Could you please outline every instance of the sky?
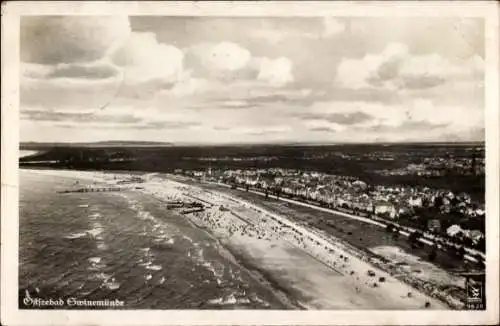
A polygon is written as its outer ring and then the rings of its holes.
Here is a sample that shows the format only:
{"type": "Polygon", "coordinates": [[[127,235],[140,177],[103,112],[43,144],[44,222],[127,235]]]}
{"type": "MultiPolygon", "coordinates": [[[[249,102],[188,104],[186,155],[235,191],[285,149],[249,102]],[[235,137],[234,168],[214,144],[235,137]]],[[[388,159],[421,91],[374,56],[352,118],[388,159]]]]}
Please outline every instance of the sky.
{"type": "Polygon", "coordinates": [[[197,144],[298,142],[311,143],[464,141],[484,141],[484,23],[483,19],[434,17],[393,18],[345,17],[243,17],[91,16],[24,16],[21,20],[20,60],[20,140],[47,142],[87,142],[113,140],[154,141],[197,144]]]}

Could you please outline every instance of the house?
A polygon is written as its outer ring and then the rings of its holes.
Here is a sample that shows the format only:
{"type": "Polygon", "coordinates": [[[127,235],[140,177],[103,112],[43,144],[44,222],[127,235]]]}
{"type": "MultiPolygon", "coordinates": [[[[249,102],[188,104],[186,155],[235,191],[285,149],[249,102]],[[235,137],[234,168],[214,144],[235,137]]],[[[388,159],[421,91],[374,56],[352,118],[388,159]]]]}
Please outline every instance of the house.
{"type": "Polygon", "coordinates": [[[397,211],[394,205],[386,201],[379,201],[381,202],[376,202],[374,205],[374,213],[378,215],[388,215],[392,218],[394,218],[398,216],[397,211]]]}
{"type": "Polygon", "coordinates": [[[448,228],[446,231],[447,235],[451,237],[453,237],[463,233],[463,231],[459,225],[453,225],[449,227],[448,228]]]}
{"type": "Polygon", "coordinates": [[[441,224],[440,220],[436,219],[432,219],[428,221],[427,227],[429,231],[434,232],[440,232],[441,228],[441,224]]]}
{"type": "Polygon", "coordinates": [[[352,185],[355,187],[357,187],[363,190],[365,190],[367,188],[367,184],[364,182],[360,180],[357,180],[352,183],[352,185]]]}
{"type": "Polygon", "coordinates": [[[247,177],[245,183],[250,186],[256,186],[259,180],[257,179],[259,178],[255,178],[247,177]]]}
{"type": "Polygon", "coordinates": [[[268,184],[265,180],[261,180],[256,183],[261,187],[261,188],[266,189],[268,188],[268,184]]]}
{"type": "Polygon", "coordinates": [[[479,242],[480,239],[485,237],[484,236],[484,235],[481,231],[477,230],[472,230],[468,232],[468,237],[475,243],[479,242]]]}
{"type": "Polygon", "coordinates": [[[412,207],[421,207],[423,206],[423,202],[421,197],[411,196],[408,200],[408,204],[412,207]]]}

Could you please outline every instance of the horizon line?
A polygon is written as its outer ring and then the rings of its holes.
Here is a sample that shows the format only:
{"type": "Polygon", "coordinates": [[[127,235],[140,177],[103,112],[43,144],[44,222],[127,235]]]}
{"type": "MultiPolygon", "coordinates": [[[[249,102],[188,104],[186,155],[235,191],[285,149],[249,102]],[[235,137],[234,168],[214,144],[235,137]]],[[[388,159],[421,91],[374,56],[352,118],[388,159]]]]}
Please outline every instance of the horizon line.
{"type": "Polygon", "coordinates": [[[103,140],[101,141],[73,141],[75,142],[67,141],[20,141],[18,145],[33,144],[68,144],[66,145],[91,144],[120,143],[141,144],[139,143],[148,144],[146,143],[155,144],[162,144],[174,146],[183,146],[187,145],[194,146],[208,146],[255,145],[357,145],[355,144],[364,145],[399,144],[456,144],[479,143],[485,143],[485,140],[474,140],[452,141],[440,141],[436,140],[428,141],[384,141],[362,142],[358,141],[354,142],[310,142],[294,141],[272,142],[274,141],[266,142],[216,142],[212,143],[208,142],[181,142],[159,141],[120,140],[103,140]]]}

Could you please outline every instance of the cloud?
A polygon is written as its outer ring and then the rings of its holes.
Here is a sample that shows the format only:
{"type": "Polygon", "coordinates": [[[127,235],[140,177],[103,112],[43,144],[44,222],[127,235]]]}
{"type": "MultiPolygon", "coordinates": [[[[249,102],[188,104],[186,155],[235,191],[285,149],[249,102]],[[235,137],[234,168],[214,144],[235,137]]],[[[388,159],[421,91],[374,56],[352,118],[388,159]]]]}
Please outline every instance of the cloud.
{"type": "Polygon", "coordinates": [[[99,107],[119,97],[132,98],[150,98],[163,89],[169,89],[188,75],[183,66],[184,53],[175,46],[158,42],[154,33],[148,32],[132,32],[127,17],[112,16],[114,17],[47,17],[23,18],[22,56],[23,62],[21,66],[21,102],[26,105],[39,104],[56,107],[89,105],[99,107]],[[102,90],[86,101],[80,101],[101,86],[102,90]],[[49,33],[50,37],[37,38],[38,33],[37,28],[49,33]]]}
{"type": "Polygon", "coordinates": [[[237,44],[229,42],[222,42],[212,47],[204,57],[203,63],[211,68],[224,71],[234,71],[239,70],[246,67],[251,58],[250,52],[246,49],[237,44]]]}
{"type": "Polygon", "coordinates": [[[199,78],[188,77],[182,79],[175,84],[172,88],[162,91],[158,96],[169,97],[176,97],[174,98],[182,97],[198,95],[203,94],[207,92],[214,87],[213,83],[212,83],[205,79],[199,78]]]}
{"type": "Polygon", "coordinates": [[[446,123],[435,123],[427,121],[405,121],[398,125],[375,125],[367,129],[370,131],[387,132],[404,133],[414,131],[428,132],[432,131],[436,129],[442,129],[447,127],[449,125],[446,123]]]}
{"type": "Polygon", "coordinates": [[[269,86],[276,87],[282,87],[293,82],[294,78],[292,72],[293,64],[291,60],[285,57],[279,57],[275,59],[267,57],[256,57],[246,48],[236,43],[224,41],[219,43],[204,43],[198,44],[187,49],[186,61],[188,67],[192,72],[193,76],[207,79],[220,81],[226,83],[233,83],[237,81],[265,81],[269,86]]]}
{"type": "Polygon", "coordinates": [[[46,78],[72,78],[95,79],[103,79],[115,77],[120,75],[120,70],[115,66],[111,64],[104,62],[95,62],[90,64],[61,64],[56,66],[51,73],[46,76],[46,78]]]}
{"type": "Polygon", "coordinates": [[[410,129],[424,131],[432,129],[440,129],[449,132],[459,132],[484,127],[484,114],[482,110],[471,111],[467,106],[451,106],[441,105],[437,108],[431,100],[411,100],[405,103],[388,105],[366,102],[342,102],[338,101],[328,102],[318,102],[310,106],[306,112],[297,111],[292,114],[303,124],[310,128],[333,128],[337,130],[343,130],[347,127],[358,132],[367,131],[393,131],[404,132],[410,129]]]}
{"type": "Polygon", "coordinates": [[[317,127],[313,126],[309,128],[309,131],[318,132],[322,132],[322,133],[326,132],[331,133],[329,132],[334,132],[338,131],[334,128],[321,126],[317,127]]]}
{"type": "Polygon", "coordinates": [[[377,18],[296,17],[292,18],[231,18],[133,17],[130,24],[126,17],[22,17],[21,54],[21,78],[22,134],[29,138],[67,137],[72,139],[137,137],[147,139],[163,139],[199,141],[258,140],[331,140],[334,132],[336,141],[387,139],[392,140],[450,137],[480,137],[484,122],[484,62],[481,49],[484,24],[475,20],[465,24],[457,24],[461,37],[453,26],[457,19],[413,18],[387,21],[377,18]],[[72,126],[75,136],[60,129],[63,125],[72,126]]]}
{"type": "Polygon", "coordinates": [[[304,121],[304,125],[307,129],[311,131],[334,132],[338,132],[346,130],[346,126],[343,125],[338,123],[319,118],[315,118],[317,119],[307,119],[304,121]]]}
{"type": "Polygon", "coordinates": [[[62,63],[55,65],[36,64],[28,63],[21,63],[21,78],[40,80],[47,80],[68,79],[74,82],[83,82],[95,80],[99,80],[118,77],[121,75],[121,71],[117,66],[106,60],[97,60],[99,61],[80,63],[71,63],[73,64],[62,63]]]}
{"type": "Polygon", "coordinates": [[[46,64],[91,62],[102,58],[108,50],[116,46],[130,35],[131,31],[128,17],[113,16],[23,16],[21,20],[21,60],[24,62],[46,64]]]}
{"type": "Polygon", "coordinates": [[[340,125],[353,125],[365,122],[373,119],[373,116],[364,112],[357,111],[355,112],[333,113],[324,114],[312,113],[301,113],[294,115],[297,117],[306,120],[322,120],[340,125]]]}
{"type": "Polygon", "coordinates": [[[220,108],[235,109],[242,109],[251,108],[255,107],[255,104],[252,104],[245,100],[231,100],[227,101],[224,101],[218,104],[219,109],[220,108]]]}
{"type": "Polygon", "coordinates": [[[260,127],[259,126],[253,127],[237,127],[230,129],[233,132],[237,134],[255,135],[278,134],[282,133],[289,132],[292,130],[289,126],[277,125],[272,125],[274,126],[270,126],[260,127]]]}
{"type": "Polygon", "coordinates": [[[201,126],[201,122],[194,117],[172,112],[159,110],[152,108],[142,108],[139,111],[136,107],[125,107],[112,108],[107,110],[91,111],[87,112],[34,109],[25,109],[21,111],[21,121],[26,122],[35,122],[39,125],[46,126],[52,126],[55,128],[67,128],[101,130],[162,130],[179,130],[201,126]]]}
{"type": "Polygon", "coordinates": [[[345,24],[341,22],[337,19],[330,17],[327,17],[323,18],[323,37],[330,37],[344,32],[345,30],[345,24]]]}
{"type": "Polygon", "coordinates": [[[89,129],[104,130],[112,128],[114,130],[127,130],[131,131],[136,130],[165,130],[163,131],[172,130],[182,130],[201,125],[199,123],[173,122],[152,122],[139,124],[135,123],[122,123],[118,124],[114,122],[93,122],[84,124],[71,122],[65,122],[61,123],[57,123],[52,125],[59,128],[72,128],[89,129]]]}
{"type": "Polygon", "coordinates": [[[373,88],[382,88],[394,90],[399,89],[423,89],[436,87],[450,80],[463,79],[477,79],[483,75],[483,61],[478,55],[463,61],[451,61],[437,54],[414,55],[409,52],[408,45],[397,43],[390,43],[379,54],[368,54],[360,59],[351,59],[343,58],[337,68],[336,83],[343,87],[354,89],[373,88]]]}
{"type": "Polygon", "coordinates": [[[284,57],[280,57],[280,58],[272,60],[267,58],[263,58],[260,65],[259,73],[257,79],[268,81],[270,85],[280,87],[292,82],[294,79],[292,73],[292,63],[289,59],[284,57]]]}
{"type": "Polygon", "coordinates": [[[94,113],[67,112],[40,110],[21,110],[21,119],[24,120],[49,121],[57,122],[64,121],[69,121],[77,123],[98,122],[112,122],[117,124],[122,123],[133,123],[142,121],[142,119],[130,114],[124,114],[114,115],[94,113]]]}
{"type": "Polygon", "coordinates": [[[154,33],[146,32],[133,32],[124,44],[109,54],[110,59],[117,65],[124,69],[127,83],[135,84],[136,83],[141,83],[156,79],[166,81],[174,82],[178,80],[183,72],[183,61],[184,55],[182,51],[174,46],[158,42],[154,33]]]}
{"type": "Polygon", "coordinates": [[[107,103],[118,101],[116,95],[121,82],[119,77],[101,79],[65,78],[39,79],[24,77],[21,80],[20,91],[22,108],[38,107],[46,110],[51,109],[55,109],[68,111],[77,110],[95,110],[100,108],[107,103]]]}
{"type": "Polygon", "coordinates": [[[249,50],[233,42],[224,41],[217,43],[202,43],[194,45],[186,49],[187,55],[186,61],[189,67],[193,69],[194,73],[206,77],[206,76],[229,80],[236,78],[241,78],[241,74],[247,72],[246,70],[251,69],[251,62],[252,56],[249,50]]]}
{"type": "Polygon", "coordinates": [[[287,41],[299,39],[307,39],[305,40],[314,39],[318,39],[322,35],[323,31],[322,29],[320,33],[310,31],[306,31],[298,29],[292,29],[290,28],[286,29],[264,28],[249,30],[249,37],[259,40],[264,40],[274,45],[275,44],[287,41]]]}
{"type": "Polygon", "coordinates": [[[21,77],[25,77],[31,79],[44,79],[48,77],[54,70],[54,66],[50,65],[39,64],[31,63],[27,63],[21,62],[20,65],[20,75],[21,77]]]}
{"type": "Polygon", "coordinates": [[[138,124],[137,129],[150,129],[163,130],[182,129],[186,129],[188,128],[201,126],[201,122],[176,121],[157,121],[155,122],[149,122],[143,125],[139,125],[138,124]]]}

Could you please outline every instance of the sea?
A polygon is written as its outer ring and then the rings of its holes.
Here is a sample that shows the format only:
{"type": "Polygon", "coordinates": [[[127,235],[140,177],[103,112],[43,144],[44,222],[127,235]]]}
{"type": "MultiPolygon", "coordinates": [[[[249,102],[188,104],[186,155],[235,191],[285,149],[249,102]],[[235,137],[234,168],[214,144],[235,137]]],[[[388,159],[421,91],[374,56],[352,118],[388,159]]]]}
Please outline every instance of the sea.
{"type": "MultiPolygon", "coordinates": [[[[190,223],[185,217],[168,210],[163,202],[136,191],[61,194],[56,191],[74,188],[77,180],[66,177],[54,177],[20,169],[19,236],[19,309],[243,309],[281,309],[285,308],[269,287],[261,282],[212,235],[190,223]],[[120,300],[123,306],[97,306],[93,307],[44,305],[35,307],[33,303],[35,298],[67,302],[68,298],[91,301],[120,300]]],[[[85,181],[80,181],[79,186],[85,185],[85,181]]]]}

